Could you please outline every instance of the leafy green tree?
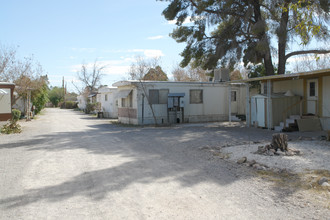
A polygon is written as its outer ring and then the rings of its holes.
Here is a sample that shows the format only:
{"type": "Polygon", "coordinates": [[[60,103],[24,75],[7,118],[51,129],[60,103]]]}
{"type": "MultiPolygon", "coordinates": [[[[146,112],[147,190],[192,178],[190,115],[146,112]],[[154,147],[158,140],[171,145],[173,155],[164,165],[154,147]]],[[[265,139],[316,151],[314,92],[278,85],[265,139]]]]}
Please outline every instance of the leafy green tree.
{"type": "Polygon", "coordinates": [[[50,102],[56,107],[58,106],[59,102],[63,101],[64,95],[64,93],[63,88],[61,88],[54,86],[56,87],[54,87],[50,89],[48,94],[50,102]]]}
{"type": "Polygon", "coordinates": [[[42,76],[38,79],[36,83],[39,84],[39,85],[36,90],[33,90],[32,93],[32,102],[35,107],[35,113],[38,114],[45,106],[48,101],[49,101],[48,96],[48,79],[47,74],[46,76],[42,76]]]}
{"type": "Polygon", "coordinates": [[[237,62],[244,61],[244,65],[264,63],[266,75],[272,75],[276,73],[275,68],[277,66],[278,70],[277,74],[284,74],[287,59],[296,55],[315,53],[314,54],[330,53],[330,50],[322,49],[301,50],[288,53],[288,40],[299,40],[304,47],[309,44],[313,38],[326,41],[329,37],[328,28],[328,20],[329,4],[328,0],[224,0],[220,1],[210,0],[165,0],[170,2],[168,6],[163,12],[164,17],[168,20],[176,20],[177,27],[171,35],[179,43],[186,43],[186,47],[181,54],[183,58],[180,66],[185,67],[192,61],[205,69],[213,69],[220,65],[233,67],[237,62]],[[184,25],[184,23],[189,18],[192,24],[184,25]],[[278,63],[275,67],[273,61],[275,59],[278,63]],[[270,42],[277,42],[276,46],[270,42]],[[277,54],[272,51],[277,50],[277,54]]]}

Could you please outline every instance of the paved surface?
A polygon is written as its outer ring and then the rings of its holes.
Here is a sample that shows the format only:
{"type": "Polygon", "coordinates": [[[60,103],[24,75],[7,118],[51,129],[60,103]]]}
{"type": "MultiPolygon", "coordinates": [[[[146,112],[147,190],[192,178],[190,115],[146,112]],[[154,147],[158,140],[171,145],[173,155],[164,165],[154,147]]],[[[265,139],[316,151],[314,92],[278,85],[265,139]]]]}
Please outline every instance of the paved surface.
{"type": "Polygon", "coordinates": [[[262,129],[258,130],[226,126],[220,127],[214,124],[151,128],[153,127],[127,127],[112,125],[105,119],[100,120],[74,111],[55,109],[48,109],[35,121],[23,123],[24,132],[16,135],[0,135],[0,219],[305,219],[330,219],[329,210],[311,204],[300,192],[283,190],[257,177],[248,169],[213,157],[198,148],[205,145],[236,144],[240,142],[270,140],[271,132],[262,129]]]}

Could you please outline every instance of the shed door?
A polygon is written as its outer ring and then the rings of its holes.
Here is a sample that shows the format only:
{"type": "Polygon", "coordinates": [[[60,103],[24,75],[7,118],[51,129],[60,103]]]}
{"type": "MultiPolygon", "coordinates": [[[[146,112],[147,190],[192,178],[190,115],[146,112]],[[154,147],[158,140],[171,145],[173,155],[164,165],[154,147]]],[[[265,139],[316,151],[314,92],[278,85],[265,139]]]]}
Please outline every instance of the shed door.
{"type": "Polygon", "coordinates": [[[314,116],[317,112],[318,98],[318,81],[317,79],[307,80],[307,113],[310,114],[314,114],[314,116]]]}
{"type": "Polygon", "coordinates": [[[266,127],[265,120],[265,100],[267,99],[261,98],[257,98],[256,100],[257,106],[256,111],[258,126],[261,127],[266,127]]]}

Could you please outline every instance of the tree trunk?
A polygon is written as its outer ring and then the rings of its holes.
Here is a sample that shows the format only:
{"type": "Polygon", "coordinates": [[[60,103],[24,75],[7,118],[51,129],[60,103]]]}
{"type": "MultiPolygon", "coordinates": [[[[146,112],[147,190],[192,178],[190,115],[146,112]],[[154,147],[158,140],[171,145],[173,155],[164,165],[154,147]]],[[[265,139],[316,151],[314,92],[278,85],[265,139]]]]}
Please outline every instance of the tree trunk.
{"type": "MultiPolygon", "coordinates": [[[[278,41],[278,60],[279,58],[278,65],[278,74],[285,74],[286,60],[285,56],[287,40],[287,34],[288,16],[288,10],[283,10],[282,8],[282,13],[281,17],[280,26],[277,31],[278,41]]],[[[288,3],[286,2],[285,1],[284,7],[286,8],[288,7],[288,3]]]]}
{"type": "Polygon", "coordinates": [[[274,75],[274,68],[272,62],[272,60],[270,52],[269,43],[268,45],[268,49],[267,47],[266,54],[264,56],[264,61],[266,72],[267,77],[269,75],[274,75]]]}
{"type": "Polygon", "coordinates": [[[270,43],[268,37],[266,33],[266,24],[262,17],[261,11],[260,6],[261,8],[259,1],[253,1],[254,13],[254,18],[257,24],[258,23],[263,23],[263,25],[262,29],[258,32],[257,36],[259,40],[259,41],[262,45],[262,51],[259,51],[263,58],[266,71],[266,75],[274,75],[274,67],[273,67],[271,54],[270,47],[270,43]]]}
{"type": "Polygon", "coordinates": [[[272,138],[272,142],[271,144],[272,148],[276,151],[279,149],[284,152],[288,150],[288,136],[286,134],[282,133],[277,133],[279,134],[273,134],[272,138]]]}

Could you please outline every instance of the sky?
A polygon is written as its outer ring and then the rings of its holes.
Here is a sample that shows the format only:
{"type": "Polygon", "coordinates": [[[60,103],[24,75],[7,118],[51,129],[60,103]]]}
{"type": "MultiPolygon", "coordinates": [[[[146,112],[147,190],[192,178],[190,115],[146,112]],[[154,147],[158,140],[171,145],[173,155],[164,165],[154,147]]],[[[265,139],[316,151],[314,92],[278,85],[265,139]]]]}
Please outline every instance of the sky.
{"type": "Polygon", "coordinates": [[[17,53],[20,57],[32,56],[41,64],[48,75],[51,86],[62,86],[62,77],[64,77],[69,90],[74,91],[73,81],[77,83],[76,74],[81,68],[82,63],[91,64],[97,60],[101,65],[107,65],[103,73],[102,84],[111,86],[114,82],[127,79],[129,67],[137,55],[148,59],[156,56],[160,58],[160,63],[164,71],[171,77],[171,72],[174,66],[181,61],[180,53],[184,48],[185,44],[178,44],[169,35],[175,27],[174,22],[169,22],[162,16],[162,12],[169,3],[152,0],[124,0],[120,1],[108,0],[59,0],[55,1],[35,0],[11,0],[2,2],[0,9],[0,24],[1,28],[0,43],[7,46],[18,46],[17,53]]]}
{"type": "MultiPolygon", "coordinates": [[[[160,56],[160,65],[170,78],[172,70],[183,58],[179,55],[183,50],[186,44],[179,44],[169,36],[175,27],[175,22],[166,20],[162,15],[162,11],[167,7],[168,3],[163,1],[149,0],[123,0],[119,1],[109,0],[58,0],[54,1],[36,0],[2,0],[0,11],[0,44],[11,47],[17,47],[17,54],[22,57],[34,57],[43,67],[48,76],[51,86],[61,86],[63,76],[66,82],[68,90],[77,92],[71,82],[79,85],[76,75],[83,63],[92,65],[97,59],[100,66],[106,66],[101,84],[110,86],[118,81],[127,79],[130,66],[137,56],[142,56],[146,59],[160,56]]],[[[288,45],[295,50],[295,45],[288,45]]],[[[299,59],[298,56],[291,59],[299,59]]]]}

